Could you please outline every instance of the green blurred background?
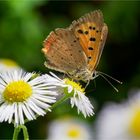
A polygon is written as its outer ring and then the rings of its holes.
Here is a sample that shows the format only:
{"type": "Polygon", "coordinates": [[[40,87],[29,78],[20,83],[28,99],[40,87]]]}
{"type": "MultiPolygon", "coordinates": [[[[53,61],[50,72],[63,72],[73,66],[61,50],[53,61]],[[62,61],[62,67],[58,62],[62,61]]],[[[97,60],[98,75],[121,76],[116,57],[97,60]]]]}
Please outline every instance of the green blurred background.
{"type": "MultiPolygon", "coordinates": [[[[41,51],[43,41],[47,36],[50,32],[56,28],[64,28],[70,25],[72,21],[78,18],[86,13],[97,9],[101,9],[104,15],[105,22],[108,26],[109,30],[108,36],[102,56],[98,68],[98,70],[106,73],[118,79],[123,82],[123,85],[120,85],[112,81],[115,86],[119,89],[119,93],[116,93],[112,87],[104,80],[100,76],[96,80],[96,88],[93,80],[90,84],[86,90],[88,98],[89,96],[95,107],[95,111],[96,115],[85,120],[83,116],[79,114],[79,116],[83,121],[94,122],[98,116],[98,114],[103,107],[105,103],[109,101],[119,102],[128,97],[129,90],[140,87],[140,17],[140,2],[136,1],[135,2],[119,1],[62,1],[28,0],[6,0],[4,1],[0,1],[0,58],[7,58],[11,59],[15,61],[23,68],[28,71],[35,71],[45,73],[49,71],[44,65],[45,58],[41,51]]],[[[72,114],[77,117],[76,109],[71,109],[69,103],[65,103],[55,108],[52,113],[48,113],[45,117],[39,117],[36,121],[30,122],[27,125],[29,133],[31,139],[43,139],[46,137],[47,129],[46,127],[49,122],[54,119],[67,114],[67,115],[72,114]]],[[[9,125],[8,123],[2,123],[0,126],[0,139],[8,139],[12,138],[13,130],[13,125],[9,125]]]]}

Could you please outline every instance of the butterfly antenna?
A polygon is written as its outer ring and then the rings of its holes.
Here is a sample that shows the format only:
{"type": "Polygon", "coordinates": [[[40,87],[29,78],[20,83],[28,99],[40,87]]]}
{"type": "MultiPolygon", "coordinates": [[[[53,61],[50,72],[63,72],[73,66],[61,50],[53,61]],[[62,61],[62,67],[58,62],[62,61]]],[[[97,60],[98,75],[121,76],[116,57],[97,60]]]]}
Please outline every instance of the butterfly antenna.
{"type": "MultiPolygon", "coordinates": [[[[103,74],[99,73],[99,75],[109,83],[113,88],[116,92],[119,92],[119,90],[106,78],[103,74]]],[[[112,78],[111,77],[111,79],[112,79],[112,78]]],[[[115,79],[115,81],[116,81],[116,80],[115,79]]]]}
{"type": "MultiPolygon", "coordinates": [[[[101,76],[106,75],[104,76],[108,77],[113,80],[120,84],[122,84],[122,82],[118,80],[107,74],[102,72],[98,71],[98,73],[100,76],[103,75],[101,76]]],[[[106,79],[107,79],[108,78],[106,78],[106,79]]]]}
{"type": "Polygon", "coordinates": [[[86,89],[89,84],[90,80],[88,80],[86,84],[85,89],[86,89]]]}
{"type": "Polygon", "coordinates": [[[94,85],[96,89],[96,82],[94,78],[94,85]]]}

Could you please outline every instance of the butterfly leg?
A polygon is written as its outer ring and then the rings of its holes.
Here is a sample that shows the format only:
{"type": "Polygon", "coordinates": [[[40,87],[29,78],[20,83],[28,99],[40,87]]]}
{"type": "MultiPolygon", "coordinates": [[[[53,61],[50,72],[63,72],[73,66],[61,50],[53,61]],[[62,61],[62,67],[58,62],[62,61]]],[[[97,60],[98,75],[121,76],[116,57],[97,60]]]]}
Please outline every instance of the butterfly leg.
{"type": "Polygon", "coordinates": [[[66,75],[64,72],[63,79],[65,79],[66,75]]]}
{"type": "Polygon", "coordinates": [[[99,76],[99,74],[96,70],[94,73],[94,76],[92,76],[91,80],[93,80],[99,76]]]}

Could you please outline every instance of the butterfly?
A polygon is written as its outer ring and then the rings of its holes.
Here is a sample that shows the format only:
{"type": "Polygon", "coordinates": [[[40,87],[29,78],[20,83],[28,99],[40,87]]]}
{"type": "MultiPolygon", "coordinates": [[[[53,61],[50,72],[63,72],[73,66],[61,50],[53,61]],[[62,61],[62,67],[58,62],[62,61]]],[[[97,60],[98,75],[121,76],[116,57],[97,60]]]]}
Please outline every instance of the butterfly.
{"type": "Polygon", "coordinates": [[[87,82],[95,78],[98,72],[96,70],[103,50],[106,39],[107,38],[108,28],[104,21],[102,12],[100,10],[96,10],[86,14],[77,20],[73,21],[71,25],[68,27],[64,29],[65,28],[58,28],[51,32],[47,38],[45,40],[43,44],[44,48],[42,50],[45,55],[47,59],[45,63],[46,67],[47,67],[54,70],[65,73],[74,80],[78,81],[81,80],[85,82],[87,82]]]}

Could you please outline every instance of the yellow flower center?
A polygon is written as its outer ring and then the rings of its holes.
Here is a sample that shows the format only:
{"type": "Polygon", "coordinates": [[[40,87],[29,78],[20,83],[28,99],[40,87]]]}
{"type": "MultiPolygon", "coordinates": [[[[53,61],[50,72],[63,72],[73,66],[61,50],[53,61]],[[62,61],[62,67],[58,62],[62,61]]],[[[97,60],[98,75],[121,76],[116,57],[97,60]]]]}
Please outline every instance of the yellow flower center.
{"type": "Polygon", "coordinates": [[[30,85],[28,83],[21,80],[17,81],[16,81],[9,83],[5,89],[3,95],[4,93],[4,99],[9,102],[11,103],[16,102],[22,102],[24,101],[32,95],[32,89],[30,85]]]}
{"type": "Polygon", "coordinates": [[[130,132],[136,137],[140,137],[140,109],[139,108],[135,109],[135,110],[134,114],[130,123],[130,132]]]}
{"type": "Polygon", "coordinates": [[[9,59],[1,59],[0,62],[1,63],[9,67],[17,67],[18,65],[13,61],[9,59]]]}
{"type": "Polygon", "coordinates": [[[71,138],[78,138],[80,135],[80,131],[78,127],[74,126],[72,127],[68,130],[67,135],[71,138]]]}
{"type": "Polygon", "coordinates": [[[85,93],[85,89],[83,88],[82,87],[80,84],[68,79],[69,78],[65,78],[64,80],[66,85],[67,84],[70,85],[77,90],[83,93],[85,93]]]}

